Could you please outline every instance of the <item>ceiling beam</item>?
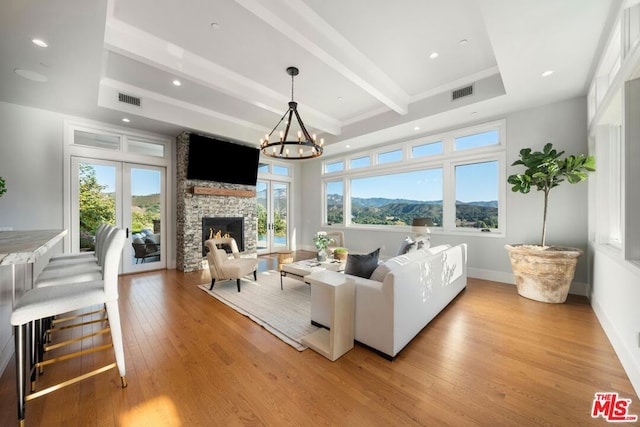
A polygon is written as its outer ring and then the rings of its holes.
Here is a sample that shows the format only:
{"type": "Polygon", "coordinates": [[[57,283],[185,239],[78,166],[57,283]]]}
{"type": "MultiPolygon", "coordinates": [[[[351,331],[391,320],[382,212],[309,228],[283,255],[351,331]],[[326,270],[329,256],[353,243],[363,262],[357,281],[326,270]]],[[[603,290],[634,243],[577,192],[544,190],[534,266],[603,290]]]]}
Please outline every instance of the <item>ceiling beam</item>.
{"type": "Polygon", "coordinates": [[[403,115],[408,113],[409,95],[368,58],[327,22],[301,0],[271,0],[267,2],[256,0],[234,0],[240,5],[309,52],[392,110],[403,115]]]}
{"type": "MultiPolygon", "coordinates": [[[[193,53],[184,48],[150,34],[114,18],[109,18],[106,24],[104,42],[105,49],[171,73],[176,76],[195,82],[203,86],[216,90],[273,113],[280,117],[290,100],[286,96],[239,74],[193,53]]],[[[339,135],[341,131],[340,121],[301,103],[304,108],[307,126],[335,135],[339,135]]]]}

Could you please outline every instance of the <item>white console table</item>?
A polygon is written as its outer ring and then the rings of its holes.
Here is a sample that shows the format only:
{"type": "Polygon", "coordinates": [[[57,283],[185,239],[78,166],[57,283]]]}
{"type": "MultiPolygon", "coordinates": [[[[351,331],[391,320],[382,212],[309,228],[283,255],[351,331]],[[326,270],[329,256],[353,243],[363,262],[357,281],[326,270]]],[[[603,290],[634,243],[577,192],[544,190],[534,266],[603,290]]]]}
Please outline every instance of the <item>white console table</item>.
{"type": "Polygon", "coordinates": [[[331,271],[318,271],[305,276],[305,282],[310,283],[313,293],[314,287],[323,288],[323,291],[329,293],[330,330],[322,328],[302,338],[300,342],[332,361],[337,359],[353,348],[354,344],[354,319],[355,297],[355,280],[331,271]]]}

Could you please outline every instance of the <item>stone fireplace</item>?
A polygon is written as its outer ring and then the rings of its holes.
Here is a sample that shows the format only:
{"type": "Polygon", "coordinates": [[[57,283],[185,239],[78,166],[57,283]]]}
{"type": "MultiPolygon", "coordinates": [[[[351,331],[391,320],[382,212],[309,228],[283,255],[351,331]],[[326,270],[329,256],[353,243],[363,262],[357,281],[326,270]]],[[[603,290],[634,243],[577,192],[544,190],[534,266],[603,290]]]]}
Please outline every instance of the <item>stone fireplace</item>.
{"type": "MultiPolygon", "coordinates": [[[[206,256],[207,250],[205,247],[204,242],[208,239],[213,238],[230,237],[235,239],[240,253],[244,251],[244,217],[204,217],[202,220],[202,255],[206,256]]],[[[230,247],[223,247],[228,253],[231,251],[230,247]]]]}
{"type": "MultiPolygon", "coordinates": [[[[226,221],[232,219],[234,230],[221,230],[222,234],[228,233],[235,238],[242,256],[255,256],[257,252],[257,204],[254,186],[186,179],[190,133],[184,132],[176,138],[177,158],[176,172],[177,176],[177,189],[176,193],[177,219],[177,246],[176,251],[177,269],[187,272],[209,268],[203,249],[203,242],[209,235],[209,225],[205,231],[205,220],[216,219],[223,227],[227,226],[226,221]],[[238,219],[241,223],[238,229],[238,219]]],[[[226,167],[223,163],[224,159],[211,159],[213,167],[226,167]]]]}

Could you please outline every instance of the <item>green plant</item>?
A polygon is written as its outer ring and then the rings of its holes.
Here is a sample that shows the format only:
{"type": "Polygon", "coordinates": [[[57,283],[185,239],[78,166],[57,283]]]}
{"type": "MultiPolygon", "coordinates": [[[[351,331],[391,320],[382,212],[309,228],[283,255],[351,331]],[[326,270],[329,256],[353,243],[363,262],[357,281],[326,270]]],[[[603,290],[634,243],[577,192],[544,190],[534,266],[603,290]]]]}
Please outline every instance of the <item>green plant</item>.
{"type": "Polygon", "coordinates": [[[581,154],[576,156],[571,155],[561,160],[564,151],[559,152],[553,148],[552,143],[547,143],[542,150],[533,152],[530,148],[523,148],[519,154],[519,159],[510,166],[523,165],[526,169],[524,173],[510,175],[507,180],[512,186],[511,191],[528,194],[533,186],[539,191],[543,191],[544,198],[543,223],[541,245],[545,247],[546,237],[547,214],[549,195],[550,191],[566,180],[573,185],[588,178],[588,172],[595,171],[595,157],[581,154]]]}
{"type": "Polygon", "coordinates": [[[6,188],[6,184],[5,180],[1,177],[0,178],[0,198],[5,192],[6,194],[7,189],[6,188]]]}
{"type": "Polygon", "coordinates": [[[331,238],[326,235],[322,234],[318,235],[317,235],[313,238],[315,246],[319,250],[325,250],[330,243],[334,241],[335,240],[331,238]]]}
{"type": "Polygon", "coordinates": [[[346,248],[342,247],[338,247],[334,249],[334,253],[348,253],[348,250],[346,248]]]}

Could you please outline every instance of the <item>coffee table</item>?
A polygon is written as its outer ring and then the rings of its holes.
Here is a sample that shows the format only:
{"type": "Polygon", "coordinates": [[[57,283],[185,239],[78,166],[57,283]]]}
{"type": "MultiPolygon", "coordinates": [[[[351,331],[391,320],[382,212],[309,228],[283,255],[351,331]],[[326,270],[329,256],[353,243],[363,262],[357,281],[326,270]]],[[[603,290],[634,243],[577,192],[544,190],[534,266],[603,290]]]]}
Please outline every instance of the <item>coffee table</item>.
{"type": "Polygon", "coordinates": [[[330,260],[322,262],[312,259],[304,260],[291,263],[282,264],[280,267],[280,273],[281,291],[283,288],[283,282],[282,278],[288,274],[303,278],[312,273],[319,271],[327,270],[339,272],[343,272],[345,268],[346,262],[337,260],[330,260]]]}

